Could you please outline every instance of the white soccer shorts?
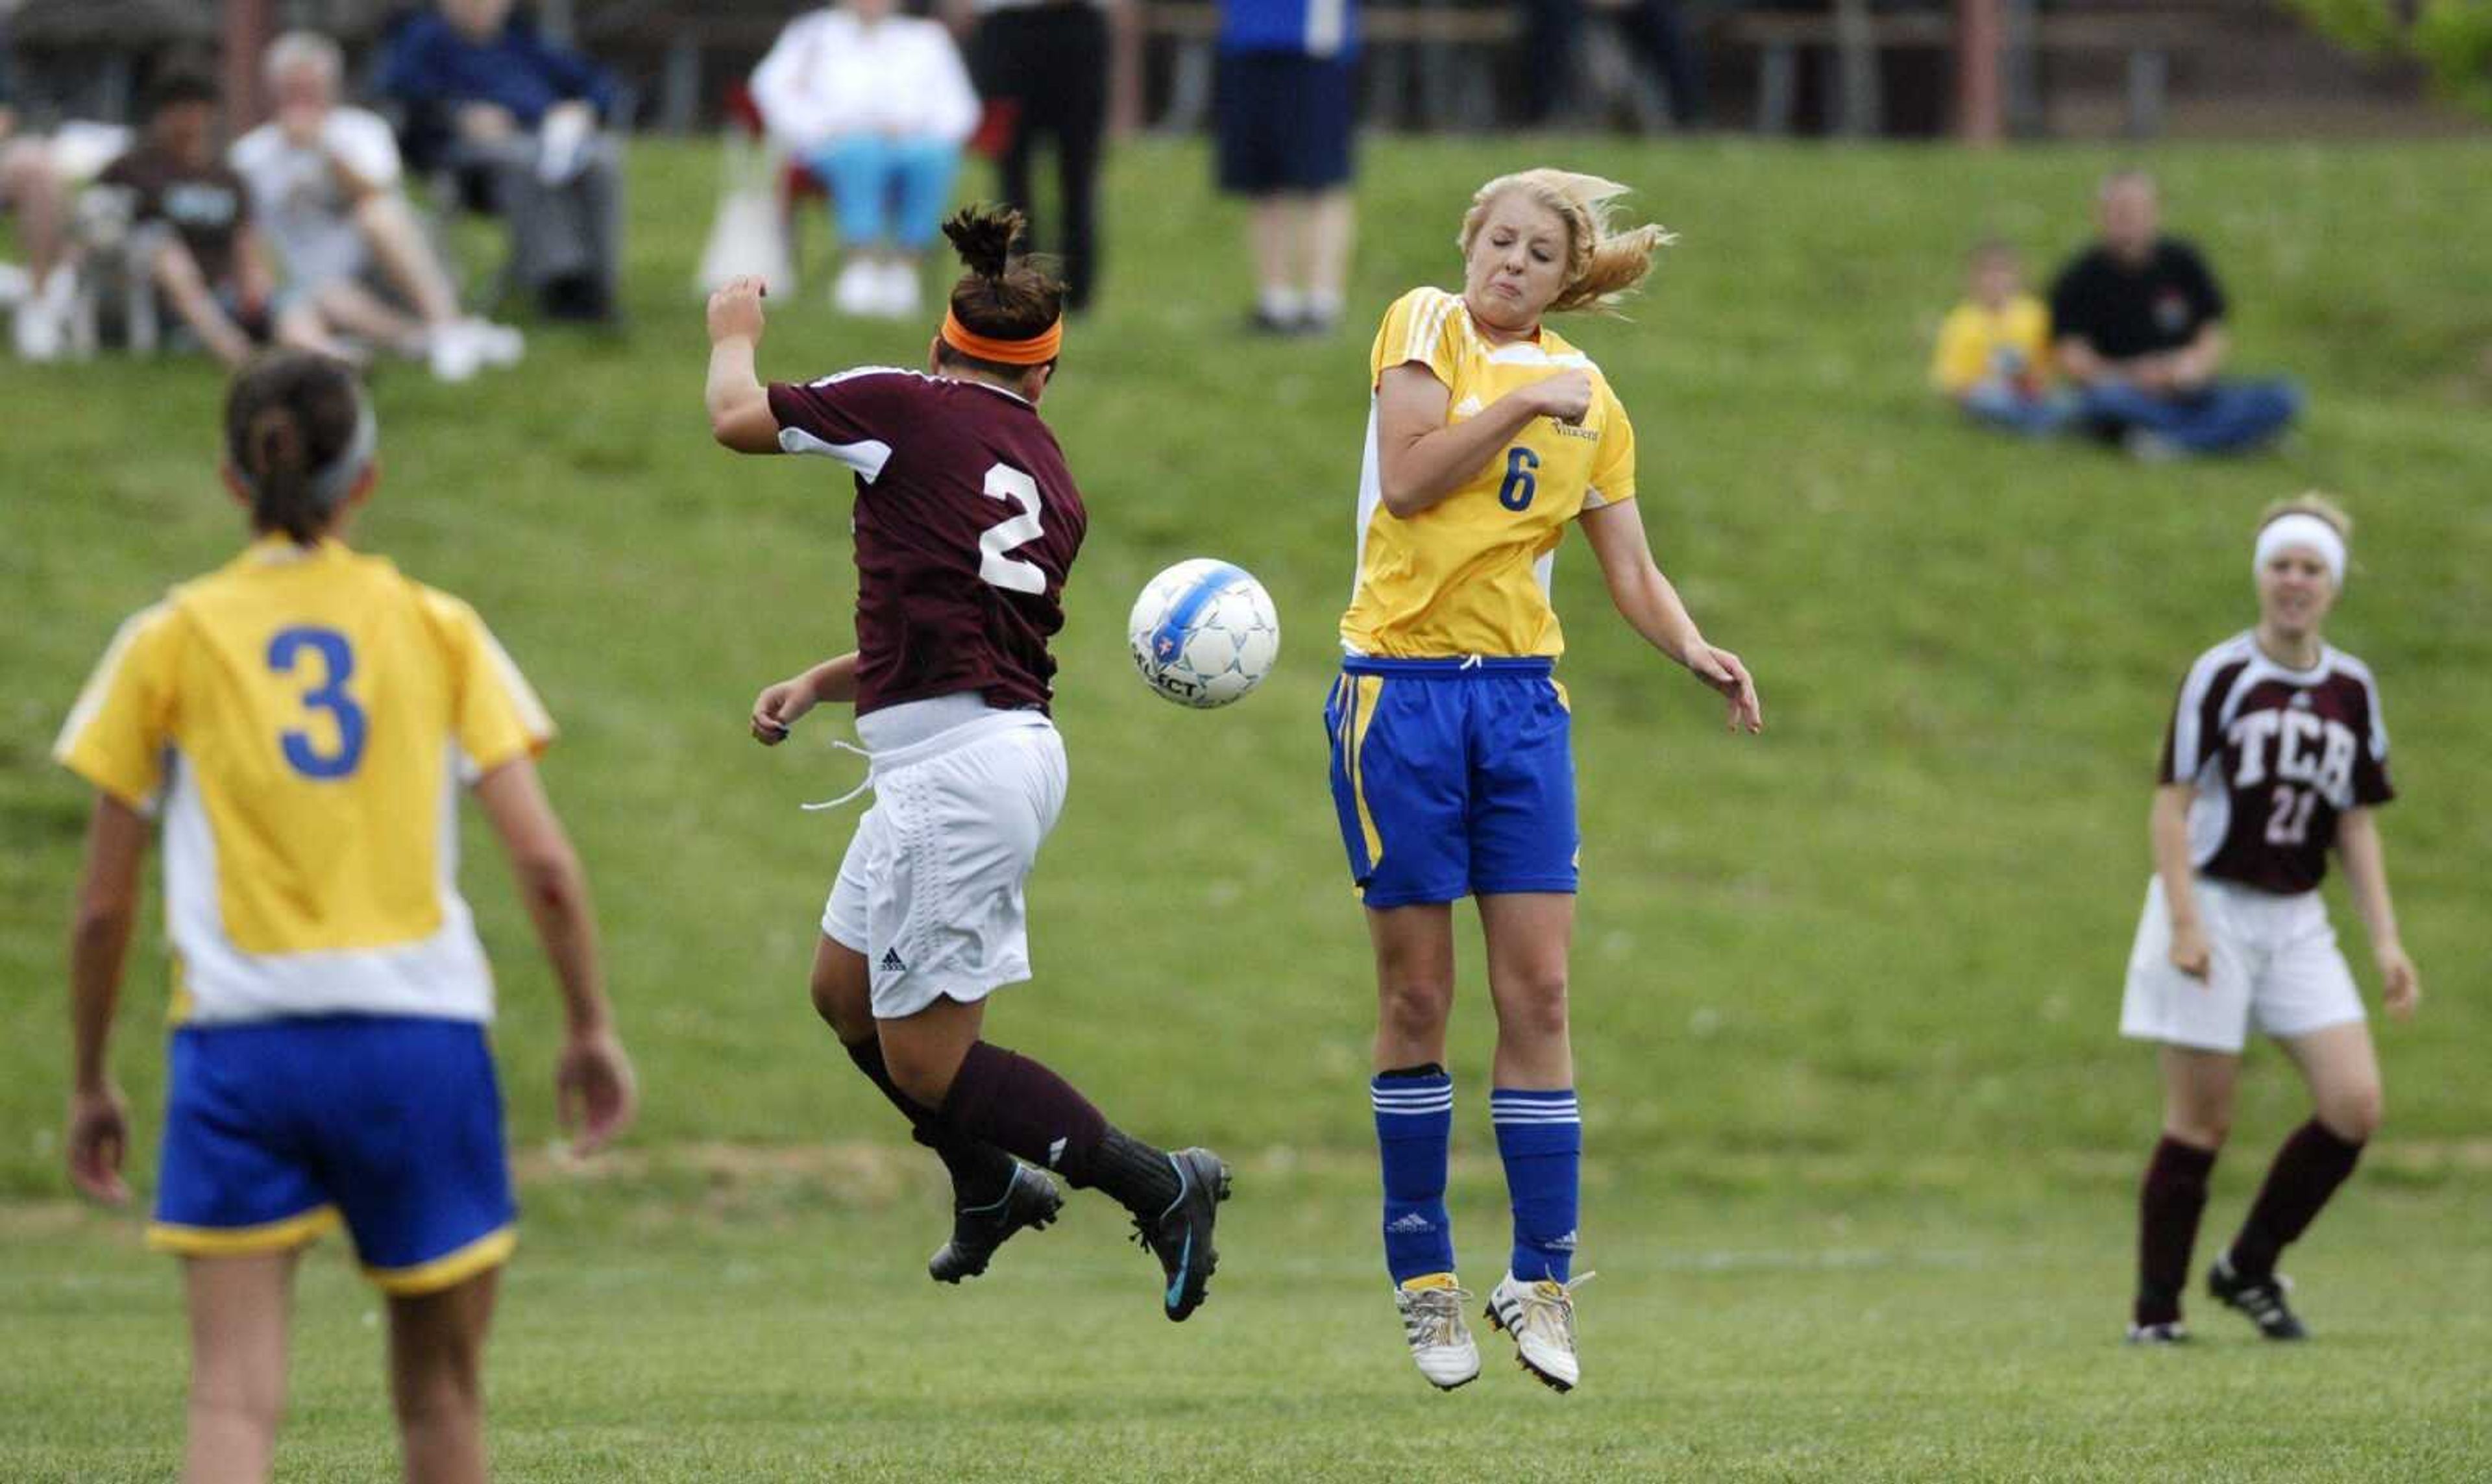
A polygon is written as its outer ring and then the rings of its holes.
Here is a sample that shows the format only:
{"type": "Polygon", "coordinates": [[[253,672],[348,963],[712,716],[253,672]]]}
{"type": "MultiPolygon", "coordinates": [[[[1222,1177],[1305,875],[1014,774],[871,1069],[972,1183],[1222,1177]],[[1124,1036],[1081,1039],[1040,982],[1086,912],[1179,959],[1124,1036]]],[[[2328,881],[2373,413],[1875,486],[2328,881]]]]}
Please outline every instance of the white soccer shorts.
{"type": "Polygon", "coordinates": [[[2210,949],[2210,970],[2204,980],[2183,973],[2169,961],[2172,928],[2168,903],[2159,881],[2151,877],[2128,966],[2120,1025],[2122,1036],[2202,1050],[2239,1054],[2252,1026],[2271,1037],[2290,1038],[2365,1018],[2359,994],[2318,892],[2279,895],[2198,876],[2194,883],[2210,949]]]}
{"type": "Polygon", "coordinates": [[[867,957],[873,1012],[877,1019],[906,1018],[942,997],[974,1003],[999,987],[1030,978],[1024,886],[1039,850],[1061,812],[1069,777],[1065,751],[1055,727],[1037,712],[1010,712],[965,723],[910,747],[875,755],[873,764],[874,804],[861,818],[826,903],[820,929],[826,936],[867,957]]]}

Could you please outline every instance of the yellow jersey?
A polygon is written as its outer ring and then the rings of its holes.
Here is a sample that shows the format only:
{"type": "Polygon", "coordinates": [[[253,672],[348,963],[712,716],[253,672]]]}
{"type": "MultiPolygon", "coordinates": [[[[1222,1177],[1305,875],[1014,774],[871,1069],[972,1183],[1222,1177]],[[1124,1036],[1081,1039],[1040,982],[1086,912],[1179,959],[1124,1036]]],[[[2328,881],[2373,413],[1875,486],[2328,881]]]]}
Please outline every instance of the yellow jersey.
{"type": "Polygon", "coordinates": [[[1961,396],[1981,382],[1995,378],[2038,388],[2049,372],[2049,311],[2037,298],[2029,294],[2016,296],[1997,312],[1969,301],[1958,305],[1944,318],[1934,349],[1929,377],[1934,388],[1949,396],[1961,396]]]}
{"type": "Polygon", "coordinates": [[[472,608],[335,541],[308,549],[272,537],[125,622],[79,697],[55,745],[55,758],[107,794],[163,821],[165,911],[174,954],[174,1019],[198,1024],[337,1013],[417,1015],[482,1022],[491,1019],[492,979],[456,882],[458,786],[546,746],[554,728],[534,693],[472,608]]]}
{"type": "Polygon", "coordinates": [[[1594,363],[1545,326],[1534,341],[1493,345],[1476,330],[1460,295],[1419,287],[1389,308],[1371,352],[1371,398],[1387,369],[1409,362],[1423,365],[1449,389],[1447,426],[1460,424],[1515,389],[1566,369],[1588,371],[1594,389],[1589,410],[1579,426],[1538,418],[1449,497],[1408,519],[1392,514],[1381,502],[1373,400],[1361,473],[1355,581],[1340,633],[1347,651],[1376,657],[1558,656],[1564,644],[1549,595],[1554,554],[1567,525],[1585,510],[1634,498],[1634,440],[1627,414],[1594,363]]]}

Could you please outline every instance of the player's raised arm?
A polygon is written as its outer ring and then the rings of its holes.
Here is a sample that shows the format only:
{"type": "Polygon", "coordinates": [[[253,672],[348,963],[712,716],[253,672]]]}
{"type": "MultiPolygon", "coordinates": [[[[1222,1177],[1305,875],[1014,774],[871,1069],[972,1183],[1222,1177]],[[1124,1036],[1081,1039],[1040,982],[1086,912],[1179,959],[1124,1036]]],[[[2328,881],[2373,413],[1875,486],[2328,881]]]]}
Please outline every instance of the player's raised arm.
{"type": "Polygon", "coordinates": [[[715,440],[733,451],[751,454],[779,454],[779,426],[756,370],[756,352],[765,325],[761,301],[766,290],[760,278],[734,278],[715,291],[709,301],[706,319],[711,347],[704,401],[715,440]]]}

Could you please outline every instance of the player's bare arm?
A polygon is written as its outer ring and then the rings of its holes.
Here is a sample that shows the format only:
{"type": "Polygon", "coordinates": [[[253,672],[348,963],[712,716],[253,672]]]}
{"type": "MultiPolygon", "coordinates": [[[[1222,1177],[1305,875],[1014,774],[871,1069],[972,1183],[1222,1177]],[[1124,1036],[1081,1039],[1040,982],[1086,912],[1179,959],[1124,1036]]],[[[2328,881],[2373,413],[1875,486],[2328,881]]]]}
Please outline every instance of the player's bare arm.
{"type": "Polygon", "coordinates": [[[2183,972],[2204,981],[2209,971],[2210,949],[2196,895],[2193,864],[2188,844],[2187,813],[2195,786],[2188,784],[2158,786],[2150,814],[2150,835],[2153,861],[2172,921],[2171,964],[2183,972]]]}
{"type": "Polygon", "coordinates": [[[2421,994],[2418,974],[2403,947],[2388,886],[2382,844],[2373,808],[2358,808],[2345,812],[2338,823],[2338,847],[2358,914],[2362,918],[2382,978],[2383,1006],[2399,1019],[2410,1019],[2418,1007],[2421,994]]]}
{"type": "Polygon", "coordinates": [[[1445,421],[1451,399],[1449,388],[1422,364],[1408,362],[1385,369],[1380,380],[1377,399],[1378,459],[1382,504],[1398,518],[1408,519],[1441,503],[1501,453],[1519,432],[1541,415],[1577,423],[1587,413],[1593,389],[1587,372],[1563,371],[1509,393],[1466,421],[1448,426],[1445,421]]]}
{"type": "Polygon", "coordinates": [[[115,1205],[126,1202],[129,1193],[120,1173],[128,1143],[127,1103],[109,1075],[107,1049],[127,953],[136,915],[140,875],[151,825],[136,810],[108,794],[99,793],[91,817],[70,949],[74,1066],[65,1148],[73,1185],[90,1198],[115,1205]]]}
{"type": "Polygon", "coordinates": [[[1727,728],[1754,733],[1762,731],[1762,706],[1752,678],[1736,654],[1707,642],[1672,584],[1654,560],[1636,501],[1630,499],[1585,511],[1579,520],[1600,565],[1605,582],[1618,613],[1657,650],[1681,665],[1727,699],[1727,728]]]}
{"type": "Polygon", "coordinates": [[[786,738],[797,721],[818,703],[850,703],[856,698],[858,652],[852,651],[816,665],[798,675],[765,688],[756,699],[751,720],[752,735],[764,746],[774,746],[786,738]]]}
{"type": "Polygon", "coordinates": [[[781,452],[778,440],[779,428],[756,370],[757,346],[765,328],[762,280],[749,276],[730,280],[710,296],[706,317],[711,348],[704,400],[715,440],[727,449],[746,454],[776,454],[781,452]]]}
{"type": "Polygon", "coordinates": [[[540,940],[553,967],[564,1005],[566,1032],[556,1070],[557,1113],[562,1127],[573,1135],[573,1152],[583,1157],[600,1148],[630,1124],[637,1102],[633,1070],[616,1033],[603,984],[595,922],[584,871],[547,797],[533,763],[523,757],[495,768],[477,782],[474,791],[502,843],[540,940]]]}

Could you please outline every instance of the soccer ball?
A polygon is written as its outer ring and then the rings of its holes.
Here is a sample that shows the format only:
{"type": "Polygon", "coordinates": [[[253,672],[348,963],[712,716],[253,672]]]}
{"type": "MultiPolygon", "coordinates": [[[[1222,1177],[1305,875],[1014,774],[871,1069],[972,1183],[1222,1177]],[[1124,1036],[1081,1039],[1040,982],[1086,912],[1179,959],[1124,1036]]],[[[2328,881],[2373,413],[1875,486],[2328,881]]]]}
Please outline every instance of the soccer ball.
{"type": "Polygon", "coordinates": [[[1229,705],[1255,689],[1269,671],[1277,655],[1280,629],[1273,604],[1263,587],[1241,568],[1216,559],[1197,558],[1175,564],[1150,579],[1139,597],[1128,619],[1131,654],[1143,680],[1168,699],[1200,709],[1229,705]]]}

